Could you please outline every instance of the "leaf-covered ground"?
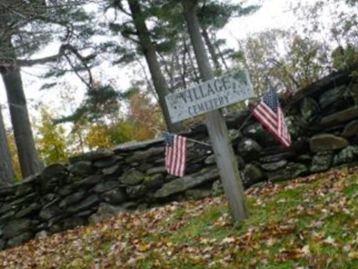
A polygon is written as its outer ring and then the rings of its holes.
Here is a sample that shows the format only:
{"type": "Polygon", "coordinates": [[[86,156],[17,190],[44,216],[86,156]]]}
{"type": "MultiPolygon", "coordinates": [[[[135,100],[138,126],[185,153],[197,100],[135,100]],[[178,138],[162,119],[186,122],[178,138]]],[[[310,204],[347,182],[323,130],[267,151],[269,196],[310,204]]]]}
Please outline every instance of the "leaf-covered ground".
{"type": "Polygon", "coordinates": [[[42,239],[31,241],[22,246],[0,252],[0,268],[16,268],[148,268],[298,268],[334,268],[345,269],[358,268],[358,168],[344,168],[284,183],[254,188],[247,191],[250,217],[246,222],[232,226],[225,197],[210,198],[198,201],[171,204],[164,207],[130,214],[125,213],[96,225],[79,228],[42,239]]]}

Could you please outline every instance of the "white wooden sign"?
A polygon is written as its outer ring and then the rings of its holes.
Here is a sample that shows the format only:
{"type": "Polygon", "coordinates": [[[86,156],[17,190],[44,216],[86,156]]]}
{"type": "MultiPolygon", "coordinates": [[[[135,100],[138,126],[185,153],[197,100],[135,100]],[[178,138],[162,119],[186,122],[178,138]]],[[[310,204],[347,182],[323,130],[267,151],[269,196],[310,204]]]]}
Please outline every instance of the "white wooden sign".
{"type": "Polygon", "coordinates": [[[182,91],[167,95],[166,100],[171,120],[174,123],[227,106],[252,97],[255,95],[247,71],[237,71],[237,72],[219,77],[205,82],[194,87],[182,91]]]}

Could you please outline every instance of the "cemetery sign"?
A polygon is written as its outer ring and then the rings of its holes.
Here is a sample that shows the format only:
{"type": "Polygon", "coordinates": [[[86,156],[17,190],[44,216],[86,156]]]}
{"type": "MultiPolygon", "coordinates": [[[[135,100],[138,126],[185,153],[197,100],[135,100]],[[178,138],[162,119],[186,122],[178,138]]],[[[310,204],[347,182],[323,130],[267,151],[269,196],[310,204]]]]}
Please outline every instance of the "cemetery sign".
{"type": "Polygon", "coordinates": [[[227,106],[255,96],[253,90],[247,71],[238,71],[232,74],[229,74],[207,81],[188,89],[167,95],[166,100],[170,116],[173,123],[177,122],[227,106]]]}

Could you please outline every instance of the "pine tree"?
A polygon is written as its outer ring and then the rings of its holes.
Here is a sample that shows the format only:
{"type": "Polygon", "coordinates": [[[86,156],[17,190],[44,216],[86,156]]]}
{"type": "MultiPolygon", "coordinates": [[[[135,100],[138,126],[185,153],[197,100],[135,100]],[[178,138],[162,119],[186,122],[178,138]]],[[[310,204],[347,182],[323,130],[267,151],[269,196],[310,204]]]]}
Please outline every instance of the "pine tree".
{"type": "Polygon", "coordinates": [[[80,1],[52,1],[48,2],[44,0],[23,1],[19,0],[3,0],[0,4],[0,70],[6,90],[14,134],[23,177],[26,177],[39,171],[42,166],[37,153],[31,127],[21,75],[21,67],[44,63],[57,60],[62,56],[66,57],[69,49],[74,47],[68,44],[79,33],[78,28],[83,28],[83,24],[73,23],[85,19],[85,14],[80,8],[80,1]],[[34,53],[47,44],[55,38],[53,32],[61,32],[64,34],[59,38],[65,45],[61,47],[58,54],[40,59],[27,59],[34,53]],[[27,58],[21,61],[20,57],[27,58]]]}
{"type": "MultiPolygon", "coordinates": [[[[115,33],[121,33],[122,36],[128,40],[132,41],[136,46],[136,50],[134,53],[139,53],[145,57],[147,64],[158,99],[168,130],[172,132],[178,132],[180,128],[179,124],[174,124],[171,122],[167,106],[165,100],[165,96],[170,93],[169,86],[162,72],[157,52],[157,46],[153,39],[152,30],[150,30],[147,24],[147,19],[151,16],[150,9],[150,2],[146,1],[130,0],[126,2],[119,0],[114,1],[109,1],[109,7],[121,12],[126,17],[126,21],[121,23],[115,22],[111,23],[110,26],[111,30],[115,33]],[[128,9],[123,6],[126,4],[128,5],[128,9]]],[[[122,60],[133,60],[134,58],[133,52],[129,54],[126,47],[117,46],[116,50],[122,54],[122,60]]]]}
{"type": "Polygon", "coordinates": [[[11,159],[10,151],[8,146],[6,132],[3,119],[1,106],[0,109],[0,157],[1,155],[0,162],[0,186],[3,185],[9,185],[14,181],[15,177],[11,159]]]}

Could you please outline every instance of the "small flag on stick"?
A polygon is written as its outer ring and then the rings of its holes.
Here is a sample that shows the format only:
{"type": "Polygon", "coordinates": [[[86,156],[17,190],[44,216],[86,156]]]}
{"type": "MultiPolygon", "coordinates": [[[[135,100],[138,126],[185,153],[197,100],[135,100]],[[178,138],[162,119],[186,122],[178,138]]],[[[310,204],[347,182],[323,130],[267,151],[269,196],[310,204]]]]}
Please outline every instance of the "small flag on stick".
{"type": "Polygon", "coordinates": [[[168,173],[180,177],[184,176],[186,165],[186,148],[187,138],[185,137],[169,133],[165,133],[164,136],[166,146],[165,149],[165,166],[168,173]]]}
{"type": "Polygon", "coordinates": [[[286,147],[290,147],[291,143],[291,138],[288,129],[286,125],[285,120],[279,101],[276,91],[271,88],[263,97],[260,103],[253,109],[252,114],[280,143],[286,147]]]}

